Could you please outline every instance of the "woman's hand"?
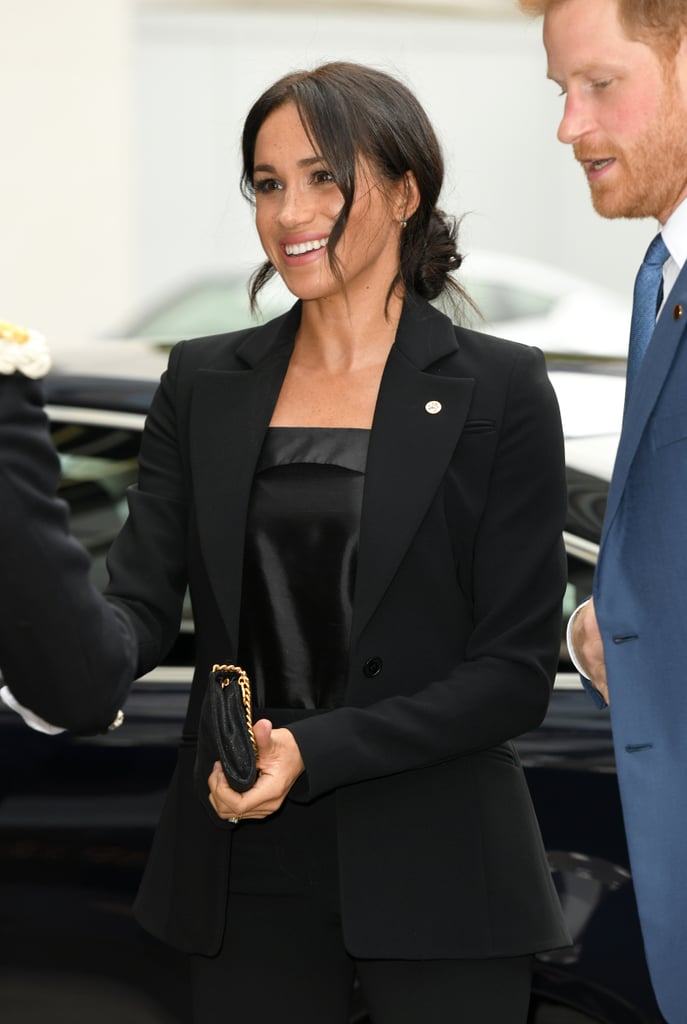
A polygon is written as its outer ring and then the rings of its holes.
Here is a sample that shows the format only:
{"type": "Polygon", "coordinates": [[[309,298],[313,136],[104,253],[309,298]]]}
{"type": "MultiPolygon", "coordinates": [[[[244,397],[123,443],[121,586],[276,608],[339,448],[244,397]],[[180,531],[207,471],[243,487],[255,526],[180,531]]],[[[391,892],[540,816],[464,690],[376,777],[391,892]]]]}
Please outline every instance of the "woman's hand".
{"type": "Polygon", "coordinates": [[[210,794],[209,799],[217,814],[225,820],[238,819],[263,819],[279,809],[291,788],[305,768],[298,746],[292,733],[287,729],[272,730],[271,722],[262,718],[253,725],[257,748],[257,763],[260,773],[254,786],[245,793],[237,793],[228,784],[218,761],[208,779],[210,794]]]}

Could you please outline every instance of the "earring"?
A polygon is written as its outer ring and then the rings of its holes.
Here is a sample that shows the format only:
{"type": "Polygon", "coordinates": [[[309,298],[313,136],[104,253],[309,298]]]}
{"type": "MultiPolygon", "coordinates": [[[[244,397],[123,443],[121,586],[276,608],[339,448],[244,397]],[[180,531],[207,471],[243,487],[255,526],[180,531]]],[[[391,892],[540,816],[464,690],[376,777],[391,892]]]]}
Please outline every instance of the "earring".
{"type": "Polygon", "coordinates": [[[403,228],[404,230],[407,226],[407,221],[405,218],[401,218],[400,222],[402,230],[403,228]]]}

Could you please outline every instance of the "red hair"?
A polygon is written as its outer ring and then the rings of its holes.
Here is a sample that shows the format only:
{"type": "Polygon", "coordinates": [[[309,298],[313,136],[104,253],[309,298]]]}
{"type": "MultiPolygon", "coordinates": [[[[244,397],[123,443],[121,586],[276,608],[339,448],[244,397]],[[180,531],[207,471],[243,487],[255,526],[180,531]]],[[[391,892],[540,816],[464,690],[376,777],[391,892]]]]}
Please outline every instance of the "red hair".
{"type": "MultiPolygon", "coordinates": [[[[679,48],[682,35],[687,31],[687,0],[617,0],[617,6],[619,19],[628,37],[642,42],[673,57],[679,48]]],[[[568,0],[517,0],[518,6],[523,13],[534,17],[545,15],[548,10],[563,3],[568,0]]]]}

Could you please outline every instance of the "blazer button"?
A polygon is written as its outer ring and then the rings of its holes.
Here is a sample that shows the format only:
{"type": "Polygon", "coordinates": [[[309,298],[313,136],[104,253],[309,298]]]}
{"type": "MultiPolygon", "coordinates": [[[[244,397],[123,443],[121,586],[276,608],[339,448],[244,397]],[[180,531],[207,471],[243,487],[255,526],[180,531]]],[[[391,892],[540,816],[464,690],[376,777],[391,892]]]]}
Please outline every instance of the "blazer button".
{"type": "Polygon", "coordinates": [[[372,678],[376,676],[381,672],[383,663],[382,659],[378,657],[371,657],[365,661],[363,668],[364,675],[368,678],[372,678]]]}

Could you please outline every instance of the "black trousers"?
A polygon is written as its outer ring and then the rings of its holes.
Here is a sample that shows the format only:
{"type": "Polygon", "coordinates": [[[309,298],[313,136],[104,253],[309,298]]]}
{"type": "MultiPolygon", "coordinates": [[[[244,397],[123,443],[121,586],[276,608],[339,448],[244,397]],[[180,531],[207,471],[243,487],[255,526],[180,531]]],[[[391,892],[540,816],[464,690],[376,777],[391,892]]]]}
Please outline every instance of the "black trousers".
{"type": "Polygon", "coordinates": [[[243,894],[234,892],[230,897],[229,924],[222,949],[215,958],[193,956],[191,970],[195,1024],[349,1024],[352,1008],[364,1004],[373,1024],[526,1024],[531,980],[531,956],[488,960],[431,960],[425,961],[355,960],[345,951],[338,911],[329,900],[301,896],[243,894]]]}

